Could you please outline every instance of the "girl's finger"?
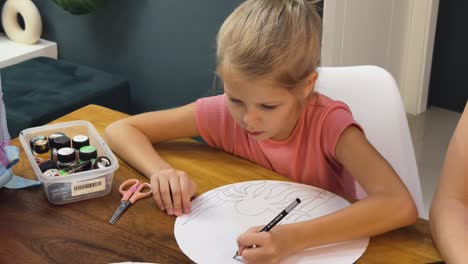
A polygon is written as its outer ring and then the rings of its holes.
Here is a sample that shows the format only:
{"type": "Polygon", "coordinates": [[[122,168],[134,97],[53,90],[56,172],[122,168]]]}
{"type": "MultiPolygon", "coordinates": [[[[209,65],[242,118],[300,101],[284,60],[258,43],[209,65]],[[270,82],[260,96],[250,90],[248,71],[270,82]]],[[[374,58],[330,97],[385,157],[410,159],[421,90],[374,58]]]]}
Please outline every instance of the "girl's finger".
{"type": "Polygon", "coordinates": [[[160,192],[162,200],[164,204],[164,206],[168,215],[173,215],[173,205],[171,196],[171,192],[168,179],[166,178],[168,177],[159,177],[158,180],[159,180],[160,192]]]}
{"type": "Polygon", "coordinates": [[[237,238],[237,242],[239,249],[238,254],[241,255],[246,248],[261,247],[264,243],[264,234],[256,232],[247,232],[242,234],[237,238]]]}
{"type": "Polygon", "coordinates": [[[182,198],[180,182],[178,172],[177,175],[172,174],[169,179],[170,188],[171,190],[174,213],[177,217],[178,216],[182,215],[182,198]]]}
{"type": "Polygon", "coordinates": [[[191,198],[194,194],[196,190],[196,188],[191,180],[185,172],[181,172],[180,179],[180,183],[182,195],[182,200],[183,212],[186,213],[190,213],[191,209],[191,198]]]}
{"type": "Polygon", "coordinates": [[[155,175],[153,176],[152,176],[150,181],[154,199],[157,205],[161,211],[165,211],[165,208],[162,201],[159,188],[160,188],[159,183],[158,177],[155,175]]]}

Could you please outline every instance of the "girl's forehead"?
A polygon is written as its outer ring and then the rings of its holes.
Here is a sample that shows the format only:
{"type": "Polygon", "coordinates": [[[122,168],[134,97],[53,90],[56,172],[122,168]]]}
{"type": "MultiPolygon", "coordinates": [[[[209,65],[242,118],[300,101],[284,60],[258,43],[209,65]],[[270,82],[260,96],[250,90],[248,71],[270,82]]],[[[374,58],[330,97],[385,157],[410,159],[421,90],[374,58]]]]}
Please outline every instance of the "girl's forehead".
{"type": "Polygon", "coordinates": [[[246,74],[239,70],[234,66],[230,65],[220,66],[218,72],[219,77],[222,79],[225,92],[231,97],[244,98],[248,97],[257,101],[281,101],[288,98],[298,96],[295,94],[297,89],[289,89],[277,81],[277,72],[270,73],[262,76],[256,76],[256,77],[246,74]]]}
{"type": "Polygon", "coordinates": [[[232,86],[236,85],[240,85],[244,86],[248,85],[265,86],[275,88],[280,86],[278,82],[275,79],[275,75],[272,73],[261,76],[253,76],[242,72],[238,70],[233,66],[221,66],[218,72],[219,77],[223,80],[224,83],[232,86]]]}
{"type": "Polygon", "coordinates": [[[287,89],[276,87],[278,86],[269,85],[268,82],[263,82],[260,80],[256,80],[250,81],[248,80],[236,82],[231,82],[224,80],[224,89],[226,94],[230,97],[237,99],[259,103],[278,103],[288,99],[293,96],[287,89]]]}

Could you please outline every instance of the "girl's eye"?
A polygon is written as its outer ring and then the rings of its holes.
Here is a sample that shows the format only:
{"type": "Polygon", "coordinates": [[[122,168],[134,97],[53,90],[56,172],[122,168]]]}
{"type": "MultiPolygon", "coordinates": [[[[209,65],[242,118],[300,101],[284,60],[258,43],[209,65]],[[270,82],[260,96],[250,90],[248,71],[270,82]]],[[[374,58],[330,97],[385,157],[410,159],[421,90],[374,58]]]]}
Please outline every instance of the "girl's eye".
{"type": "Polygon", "coordinates": [[[243,102],[237,99],[231,98],[228,99],[233,103],[239,104],[243,102]]]}
{"type": "Polygon", "coordinates": [[[276,105],[261,105],[262,108],[268,110],[272,110],[276,108],[278,106],[276,105]]]}

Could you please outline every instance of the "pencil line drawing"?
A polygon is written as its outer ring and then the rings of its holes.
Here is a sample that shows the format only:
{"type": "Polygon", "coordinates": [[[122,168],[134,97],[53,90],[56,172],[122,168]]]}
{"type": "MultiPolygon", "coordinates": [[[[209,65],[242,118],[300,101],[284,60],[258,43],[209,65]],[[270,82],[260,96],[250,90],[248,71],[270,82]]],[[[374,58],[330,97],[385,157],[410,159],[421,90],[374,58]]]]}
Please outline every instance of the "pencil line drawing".
{"type": "Polygon", "coordinates": [[[211,191],[204,196],[196,199],[193,204],[191,214],[187,216],[181,225],[185,225],[209,210],[221,206],[232,206],[237,213],[242,215],[255,216],[270,212],[278,214],[296,198],[302,199],[302,203],[289,213],[289,215],[283,219],[282,223],[290,223],[299,221],[312,219],[319,216],[314,212],[320,207],[339,197],[334,194],[327,191],[310,186],[301,186],[294,183],[270,181],[252,181],[248,182],[228,185],[211,191]]]}
{"type": "MultiPolygon", "coordinates": [[[[297,198],[302,199],[300,203],[287,215],[281,220],[280,225],[311,220],[326,215],[333,213],[350,205],[346,199],[325,190],[308,185],[291,182],[263,180],[257,180],[232,184],[218,187],[202,194],[193,200],[191,213],[177,217],[174,227],[174,235],[180,249],[195,263],[208,263],[213,264],[217,263],[236,264],[242,263],[242,259],[232,259],[233,254],[237,248],[237,238],[251,226],[263,226],[276,216],[297,198]]],[[[353,263],[364,253],[369,241],[368,237],[360,239],[307,249],[281,261],[285,264],[298,263],[353,263]]]]}

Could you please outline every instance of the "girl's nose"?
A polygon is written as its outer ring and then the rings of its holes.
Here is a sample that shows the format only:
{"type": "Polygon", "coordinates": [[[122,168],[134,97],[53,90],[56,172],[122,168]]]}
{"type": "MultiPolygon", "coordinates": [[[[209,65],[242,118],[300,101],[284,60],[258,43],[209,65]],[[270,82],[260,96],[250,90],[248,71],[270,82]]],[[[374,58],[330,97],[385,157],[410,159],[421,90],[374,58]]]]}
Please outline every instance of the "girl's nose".
{"type": "Polygon", "coordinates": [[[247,109],[244,114],[243,118],[243,122],[248,126],[253,126],[257,124],[259,122],[260,118],[258,111],[251,109],[247,109]]]}

